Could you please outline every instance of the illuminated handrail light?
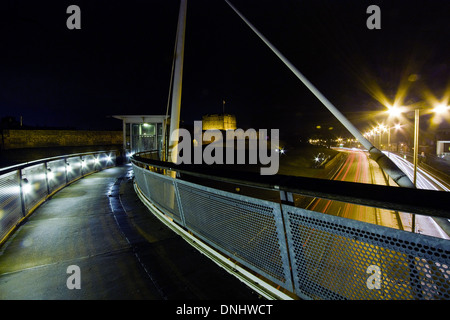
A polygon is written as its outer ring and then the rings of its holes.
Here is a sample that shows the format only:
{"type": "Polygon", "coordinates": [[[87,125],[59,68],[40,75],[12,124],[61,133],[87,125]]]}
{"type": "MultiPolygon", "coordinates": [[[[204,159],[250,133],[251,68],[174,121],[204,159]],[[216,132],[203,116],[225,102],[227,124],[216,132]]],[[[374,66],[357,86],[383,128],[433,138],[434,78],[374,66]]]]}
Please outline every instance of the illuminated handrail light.
{"type": "Polygon", "coordinates": [[[68,172],[70,172],[72,169],[71,165],[67,160],[66,163],[66,167],[68,172]]]}
{"type": "Polygon", "coordinates": [[[48,180],[52,180],[54,178],[54,174],[51,169],[52,168],[48,168],[47,171],[47,176],[48,180]]]}
{"type": "Polygon", "coordinates": [[[22,189],[24,193],[24,194],[28,194],[32,191],[32,187],[27,178],[23,178],[22,181],[23,182],[22,185],[22,189]]]}

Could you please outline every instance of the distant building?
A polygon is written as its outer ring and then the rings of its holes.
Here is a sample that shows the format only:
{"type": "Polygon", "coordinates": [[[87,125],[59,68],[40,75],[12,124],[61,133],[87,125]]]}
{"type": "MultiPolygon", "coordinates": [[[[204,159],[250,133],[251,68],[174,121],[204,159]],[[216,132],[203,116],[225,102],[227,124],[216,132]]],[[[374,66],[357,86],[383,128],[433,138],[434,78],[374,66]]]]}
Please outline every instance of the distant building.
{"type": "Polygon", "coordinates": [[[227,114],[213,114],[209,115],[204,115],[202,118],[202,126],[203,131],[208,130],[233,130],[237,129],[236,123],[236,119],[235,115],[227,114]]]}

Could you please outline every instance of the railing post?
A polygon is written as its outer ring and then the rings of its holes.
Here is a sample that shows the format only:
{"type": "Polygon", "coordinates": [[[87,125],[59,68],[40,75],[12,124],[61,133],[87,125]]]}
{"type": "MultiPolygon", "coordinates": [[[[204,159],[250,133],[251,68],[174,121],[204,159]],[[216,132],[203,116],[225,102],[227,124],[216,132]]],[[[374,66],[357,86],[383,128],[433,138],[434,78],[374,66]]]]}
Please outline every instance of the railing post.
{"type": "MultiPolygon", "coordinates": [[[[180,216],[183,226],[186,226],[186,223],[184,215],[183,210],[181,199],[179,194],[178,185],[176,178],[173,181],[174,187],[174,191],[177,203],[178,203],[178,207],[180,215],[180,216]]],[[[177,176],[179,175],[178,173],[177,176]]]]}
{"type": "Polygon", "coordinates": [[[293,205],[294,205],[293,194],[291,192],[287,192],[282,190],[280,190],[280,199],[282,204],[293,205]]]}
{"type": "Polygon", "coordinates": [[[69,184],[68,183],[68,171],[67,158],[63,158],[64,160],[65,177],[65,181],[66,181],[65,185],[69,184]]]}
{"type": "Polygon", "coordinates": [[[283,205],[289,205],[294,206],[293,194],[284,190],[280,190],[280,213],[282,225],[282,232],[283,232],[286,249],[287,260],[288,264],[289,275],[292,289],[294,292],[296,287],[294,278],[293,269],[293,264],[291,260],[290,244],[288,238],[288,234],[287,227],[283,210],[283,205]]]}
{"type": "Polygon", "coordinates": [[[19,180],[20,196],[22,211],[23,217],[27,216],[26,215],[26,206],[25,195],[23,191],[23,180],[22,169],[20,169],[18,170],[19,174],[19,180]]]}
{"type": "Polygon", "coordinates": [[[84,166],[85,160],[84,162],[83,156],[80,156],[81,169],[80,172],[81,177],[85,176],[84,175],[83,168],[84,170],[84,166]]]}
{"type": "Polygon", "coordinates": [[[51,169],[47,167],[48,163],[49,162],[45,162],[44,165],[45,177],[47,189],[47,195],[50,195],[50,187],[49,183],[48,174],[49,170],[51,170],[51,169]]]}

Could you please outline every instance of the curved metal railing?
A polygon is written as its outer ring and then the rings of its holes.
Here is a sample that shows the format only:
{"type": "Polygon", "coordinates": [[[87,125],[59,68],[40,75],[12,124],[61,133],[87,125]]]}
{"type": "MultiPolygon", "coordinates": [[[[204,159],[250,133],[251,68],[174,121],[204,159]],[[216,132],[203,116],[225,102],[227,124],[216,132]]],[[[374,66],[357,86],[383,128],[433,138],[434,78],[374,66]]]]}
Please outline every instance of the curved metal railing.
{"type": "Polygon", "coordinates": [[[72,154],[37,160],[0,169],[0,246],[4,243],[16,228],[41,204],[47,199],[62,188],[84,176],[104,169],[116,165],[116,150],[111,151],[102,151],[72,154]]]}
{"type": "MultiPolygon", "coordinates": [[[[263,176],[249,173],[217,170],[209,166],[189,165],[178,165],[145,158],[136,153],[131,159],[135,177],[135,188],[138,194],[153,212],[174,224],[179,231],[196,237],[191,243],[202,242],[224,260],[231,261],[237,266],[271,288],[272,292],[281,292],[285,297],[307,299],[450,299],[450,240],[443,239],[321,213],[294,206],[291,195],[296,194],[373,207],[403,211],[417,214],[450,218],[447,207],[450,202],[450,193],[442,192],[286,176],[263,176]]],[[[275,293],[272,297],[282,297],[275,293]]],[[[255,278],[249,282],[255,283],[255,278]]]]}

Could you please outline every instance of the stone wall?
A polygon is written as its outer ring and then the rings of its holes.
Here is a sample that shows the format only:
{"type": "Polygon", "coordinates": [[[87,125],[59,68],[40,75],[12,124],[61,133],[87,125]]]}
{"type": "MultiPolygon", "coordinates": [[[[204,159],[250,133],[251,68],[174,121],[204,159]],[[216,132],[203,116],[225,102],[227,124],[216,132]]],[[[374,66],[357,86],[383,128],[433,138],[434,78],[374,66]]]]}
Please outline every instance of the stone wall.
{"type": "Polygon", "coordinates": [[[211,115],[204,115],[202,118],[202,130],[234,130],[237,128],[236,125],[236,118],[234,115],[224,114],[215,114],[211,115]]]}
{"type": "Polygon", "coordinates": [[[1,149],[6,150],[10,149],[25,148],[56,147],[79,146],[110,145],[119,145],[123,143],[123,135],[122,131],[95,131],[61,130],[22,130],[4,129],[1,138],[1,149]]]}

